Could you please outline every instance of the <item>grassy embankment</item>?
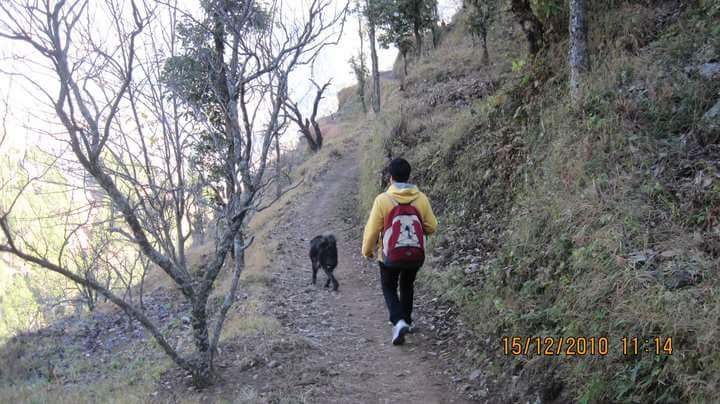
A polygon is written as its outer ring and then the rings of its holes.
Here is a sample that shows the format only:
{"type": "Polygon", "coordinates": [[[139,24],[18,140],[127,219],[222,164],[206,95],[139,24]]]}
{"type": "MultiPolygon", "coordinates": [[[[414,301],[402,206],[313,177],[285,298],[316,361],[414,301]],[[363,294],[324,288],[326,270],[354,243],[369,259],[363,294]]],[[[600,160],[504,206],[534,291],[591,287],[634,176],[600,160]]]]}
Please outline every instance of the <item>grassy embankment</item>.
{"type": "MultiPolygon", "coordinates": [[[[434,258],[424,279],[446,298],[456,303],[477,337],[476,365],[485,372],[478,382],[514,401],[538,396],[547,401],[557,397],[580,402],[708,402],[716,400],[720,370],[720,354],[715,345],[720,319],[720,276],[717,272],[720,253],[720,151],[715,134],[703,128],[702,117],[719,99],[720,81],[701,77],[697,67],[720,58],[720,2],[706,1],[678,8],[673,2],[594,2],[590,14],[592,66],[582,100],[574,106],[568,99],[566,59],[567,41],[563,15],[544,20],[557,29],[548,35],[549,46],[534,60],[527,59],[523,37],[509,20],[500,21],[490,38],[491,65],[483,65],[460,20],[445,37],[442,46],[412,65],[403,92],[395,82],[385,83],[383,114],[375,121],[373,138],[366,146],[362,191],[365,211],[378,189],[378,173],[388,154],[406,156],[414,166],[414,178],[429,195],[441,219],[441,231],[432,244],[434,258]],[[608,336],[608,356],[503,356],[502,336],[608,336]],[[621,337],[672,337],[673,355],[649,353],[623,355],[621,337]]],[[[357,102],[346,92],[344,101],[350,115],[357,113],[357,102]]]]}

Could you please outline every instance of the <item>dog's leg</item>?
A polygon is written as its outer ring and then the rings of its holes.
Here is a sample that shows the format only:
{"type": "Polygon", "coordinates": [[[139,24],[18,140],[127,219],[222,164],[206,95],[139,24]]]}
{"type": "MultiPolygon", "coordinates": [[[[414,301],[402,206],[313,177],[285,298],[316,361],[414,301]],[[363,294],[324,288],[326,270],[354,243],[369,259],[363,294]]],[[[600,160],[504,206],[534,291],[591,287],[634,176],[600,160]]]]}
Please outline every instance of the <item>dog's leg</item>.
{"type": "Polygon", "coordinates": [[[326,280],[325,288],[327,288],[329,287],[331,282],[335,283],[334,278],[332,273],[332,269],[328,269],[327,267],[323,267],[325,273],[327,277],[327,282],[326,280]]]}
{"type": "Polygon", "coordinates": [[[318,261],[314,259],[312,261],[312,284],[315,285],[316,283],[317,273],[319,268],[318,261]]]}
{"type": "Polygon", "coordinates": [[[338,282],[332,273],[330,273],[330,275],[332,280],[333,286],[333,290],[336,291],[338,290],[339,284],[338,282]]]}

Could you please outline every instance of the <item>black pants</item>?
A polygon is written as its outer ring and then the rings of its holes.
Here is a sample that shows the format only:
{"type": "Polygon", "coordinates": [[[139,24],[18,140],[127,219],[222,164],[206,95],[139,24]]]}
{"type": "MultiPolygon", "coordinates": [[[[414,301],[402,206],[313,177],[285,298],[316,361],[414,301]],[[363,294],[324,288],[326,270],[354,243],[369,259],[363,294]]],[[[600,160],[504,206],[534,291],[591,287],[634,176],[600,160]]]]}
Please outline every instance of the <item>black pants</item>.
{"type": "Polygon", "coordinates": [[[398,269],[387,267],[382,263],[379,263],[380,269],[380,276],[383,294],[389,313],[389,318],[394,326],[400,319],[405,320],[409,325],[412,321],[411,317],[413,306],[414,284],[419,268],[398,269]]]}

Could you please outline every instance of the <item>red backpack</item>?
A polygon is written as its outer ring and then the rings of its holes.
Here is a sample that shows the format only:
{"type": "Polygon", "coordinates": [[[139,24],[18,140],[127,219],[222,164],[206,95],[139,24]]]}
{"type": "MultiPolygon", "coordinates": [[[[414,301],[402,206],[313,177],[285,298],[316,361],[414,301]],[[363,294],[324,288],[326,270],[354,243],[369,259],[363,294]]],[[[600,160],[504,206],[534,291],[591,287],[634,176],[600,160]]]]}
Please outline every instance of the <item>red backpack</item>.
{"type": "Polygon", "coordinates": [[[424,263],[425,255],[425,236],[420,213],[412,204],[399,204],[392,196],[386,193],[394,205],[384,220],[382,243],[383,261],[384,265],[395,268],[415,268],[420,266],[424,263]]]}

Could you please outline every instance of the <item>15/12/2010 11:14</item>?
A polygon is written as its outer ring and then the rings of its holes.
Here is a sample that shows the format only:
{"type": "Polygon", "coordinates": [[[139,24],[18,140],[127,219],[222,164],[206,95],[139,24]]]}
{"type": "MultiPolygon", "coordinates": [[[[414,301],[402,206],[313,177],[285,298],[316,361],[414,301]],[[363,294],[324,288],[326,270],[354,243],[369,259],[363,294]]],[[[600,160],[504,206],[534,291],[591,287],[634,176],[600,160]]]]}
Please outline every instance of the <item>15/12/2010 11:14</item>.
{"type": "Polygon", "coordinates": [[[642,338],[637,336],[629,337],[625,335],[622,339],[622,349],[624,355],[638,355],[644,353],[653,353],[657,355],[672,355],[673,351],[673,338],[669,336],[665,337],[659,336],[642,338]]]}

